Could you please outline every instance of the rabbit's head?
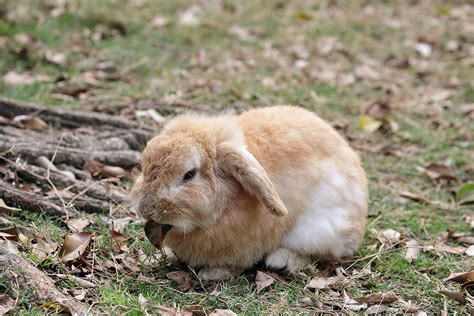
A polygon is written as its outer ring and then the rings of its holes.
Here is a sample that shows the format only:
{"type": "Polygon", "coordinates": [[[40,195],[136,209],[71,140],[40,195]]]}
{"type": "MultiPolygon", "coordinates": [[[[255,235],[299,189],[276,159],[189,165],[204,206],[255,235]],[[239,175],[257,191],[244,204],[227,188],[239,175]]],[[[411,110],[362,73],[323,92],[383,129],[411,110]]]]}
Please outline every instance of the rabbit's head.
{"type": "Polygon", "coordinates": [[[205,228],[215,223],[223,213],[229,203],[242,191],[257,198],[268,211],[279,216],[286,215],[287,211],[276,191],[265,170],[245,146],[243,135],[235,122],[229,117],[210,118],[191,116],[185,116],[174,120],[165,127],[161,134],[149,141],[143,153],[142,162],[142,173],[136,181],[132,190],[132,198],[141,216],[147,220],[152,220],[158,223],[171,225],[184,232],[193,230],[198,227],[205,228]]]}

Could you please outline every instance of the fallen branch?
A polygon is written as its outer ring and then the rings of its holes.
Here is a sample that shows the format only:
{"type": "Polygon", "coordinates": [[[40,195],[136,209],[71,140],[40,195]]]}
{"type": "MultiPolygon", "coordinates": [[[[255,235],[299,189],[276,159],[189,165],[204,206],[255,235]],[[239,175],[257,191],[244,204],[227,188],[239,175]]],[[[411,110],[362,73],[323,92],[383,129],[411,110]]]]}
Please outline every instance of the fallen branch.
{"type": "MultiPolygon", "coordinates": [[[[4,182],[0,182],[0,198],[3,199],[6,204],[10,206],[14,206],[33,211],[40,211],[46,214],[50,215],[59,216],[66,215],[66,210],[46,198],[46,197],[35,194],[28,192],[22,191],[4,182]]],[[[67,212],[74,212],[74,209],[68,209],[67,212]]]]}
{"type": "Polygon", "coordinates": [[[57,289],[52,279],[34,266],[30,262],[23,258],[10,247],[5,247],[9,243],[5,241],[0,243],[0,269],[2,277],[6,277],[11,288],[17,284],[19,288],[33,294],[32,299],[41,305],[47,303],[57,303],[67,311],[74,315],[86,315],[90,309],[87,305],[76,300],[70,296],[64,294],[57,289]]]}
{"type": "MultiPolygon", "coordinates": [[[[126,202],[129,200],[125,193],[121,194],[115,193],[100,182],[89,183],[78,180],[74,180],[60,173],[54,171],[50,171],[49,176],[50,181],[56,186],[60,188],[66,188],[74,193],[79,193],[85,191],[85,194],[93,198],[109,202],[126,202]]],[[[48,174],[46,169],[38,166],[23,164],[11,164],[11,165],[23,179],[36,180],[48,184],[47,179],[48,174]]]]}
{"type": "Polygon", "coordinates": [[[7,156],[22,157],[28,157],[34,159],[40,156],[45,156],[51,159],[57,149],[55,163],[67,163],[77,167],[81,168],[87,160],[95,160],[108,165],[119,166],[126,168],[130,168],[136,165],[140,160],[140,153],[132,150],[104,151],[91,151],[88,149],[83,149],[71,148],[59,146],[57,147],[51,144],[47,144],[34,142],[30,142],[25,140],[17,140],[12,142],[10,137],[6,136],[0,134],[0,152],[8,152],[7,156]]]}
{"type": "Polygon", "coordinates": [[[65,127],[77,128],[85,125],[102,127],[107,126],[127,129],[140,128],[139,124],[120,117],[98,113],[68,110],[58,107],[48,107],[48,106],[22,102],[6,98],[0,97],[0,115],[8,118],[12,118],[19,115],[30,114],[36,113],[41,119],[47,122],[59,125],[65,127]]]}

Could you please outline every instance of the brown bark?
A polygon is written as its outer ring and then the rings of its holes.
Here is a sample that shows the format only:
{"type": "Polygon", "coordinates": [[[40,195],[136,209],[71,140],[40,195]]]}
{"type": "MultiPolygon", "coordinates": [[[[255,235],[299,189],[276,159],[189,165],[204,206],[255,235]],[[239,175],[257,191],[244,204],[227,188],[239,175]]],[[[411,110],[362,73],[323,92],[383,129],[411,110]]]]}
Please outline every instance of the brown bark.
{"type": "Polygon", "coordinates": [[[11,287],[18,285],[24,291],[33,292],[33,298],[39,305],[52,302],[58,303],[69,310],[72,315],[86,315],[90,308],[85,304],[76,300],[70,296],[64,294],[57,289],[52,279],[14,251],[14,250],[4,246],[6,242],[0,243],[0,270],[3,276],[7,277],[11,287]]]}
{"type": "Polygon", "coordinates": [[[48,106],[23,102],[1,97],[0,100],[0,115],[8,118],[12,118],[18,115],[29,114],[33,114],[34,113],[47,122],[65,127],[77,128],[85,125],[94,126],[105,126],[128,129],[139,128],[139,124],[120,117],[98,113],[68,110],[58,107],[48,106]]]}

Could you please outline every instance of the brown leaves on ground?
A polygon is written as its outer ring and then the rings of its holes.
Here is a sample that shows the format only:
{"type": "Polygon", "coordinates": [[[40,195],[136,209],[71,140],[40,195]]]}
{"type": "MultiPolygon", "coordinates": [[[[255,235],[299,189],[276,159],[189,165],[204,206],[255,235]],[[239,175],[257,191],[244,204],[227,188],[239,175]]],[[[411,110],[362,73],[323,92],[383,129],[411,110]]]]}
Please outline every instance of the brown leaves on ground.
{"type": "Polygon", "coordinates": [[[372,304],[388,304],[396,302],[399,300],[398,296],[391,292],[377,292],[379,293],[370,294],[360,298],[355,298],[355,300],[361,303],[372,304]]]}
{"type": "Polygon", "coordinates": [[[15,302],[9,295],[5,294],[0,294],[0,315],[4,315],[12,309],[14,308],[16,303],[15,302]]]}
{"type": "Polygon", "coordinates": [[[447,279],[443,280],[448,283],[451,282],[455,282],[461,284],[460,291],[451,290],[445,289],[441,289],[439,292],[447,297],[448,297],[463,305],[468,304],[472,305],[472,308],[474,308],[474,298],[469,294],[468,289],[474,288],[474,269],[473,271],[458,273],[451,274],[447,279]]]}
{"type": "Polygon", "coordinates": [[[180,271],[174,271],[166,274],[166,277],[174,283],[178,285],[180,289],[180,290],[185,292],[193,289],[198,285],[197,281],[193,280],[188,272],[180,271]]]}
{"type": "Polygon", "coordinates": [[[68,234],[65,238],[64,243],[61,249],[59,254],[60,258],[64,261],[72,261],[77,259],[81,257],[85,252],[94,234],[89,232],[80,232],[76,233],[68,234]]]}
{"type": "Polygon", "coordinates": [[[256,284],[256,289],[257,293],[259,293],[264,289],[268,287],[275,282],[275,278],[272,276],[268,274],[261,271],[257,271],[256,276],[255,282],[256,284]]]}

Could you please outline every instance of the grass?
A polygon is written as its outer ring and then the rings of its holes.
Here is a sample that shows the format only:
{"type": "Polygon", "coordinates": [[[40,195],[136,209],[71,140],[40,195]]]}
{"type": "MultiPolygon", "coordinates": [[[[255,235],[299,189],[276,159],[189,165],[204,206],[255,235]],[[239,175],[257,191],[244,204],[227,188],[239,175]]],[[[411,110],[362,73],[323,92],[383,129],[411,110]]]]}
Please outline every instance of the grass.
{"type": "MultiPolygon", "coordinates": [[[[398,195],[401,190],[421,193],[431,200],[450,202],[457,184],[438,185],[420,172],[419,167],[444,159],[451,160],[455,174],[461,183],[473,180],[472,160],[474,125],[460,107],[474,101],[472,78],[472,52],[474,38],[465,25],[472,24],[472,6],[464,15],[457,13],[463,1],[416,1],[412,3],[385,1],[282,2],[258,1],[202,1],[199,25],[183,26],[178,16],[194,3],[190,1],[81,1],[70,3],[67,11],[52,17],[49,2],[20,0],[0,4],[6,18],[0,20],[0,36],[6,39],[8,46],[1,51],[0,75],[12,70],[50,76],[53,80],[20,86],[0,82],[0,94],[7,97],[58,106],[85,108],[103,106],[116,114],[120,108],[146,101],[154,103],[162,114],[177,113],[181,101],[197,110],[214,112],[223,109],[239,110],[258,106],[287,103],[308,107],[327,120],[344,126],[345,135],[356,147],[358,139],[371,145],[387,142],[398,151],[397,155],[360,151],[370,182],[370,214],[366,239],[358,255],[363,258],[352,267],[359,270],[370,263],[372,274],[353,281],[347,289],[349,294],[355,296],[382,291],[393,291],[406,301],[411,300],[427,313],[443,310],[446,298],[439,293],[448,274],[472,269],[472,260],[462,255],[448,254],[441,256],[426,251],[410,264],[405,258],[403,246],[381,249],[375,233],[390,228],[399,231],[405,239],[415,238],[421,242],[433,241],[444,231],[470,232],[470,227],[462,217],[473,213],[468,208],[458,207],[451,211],[402,199],[398,195]],[[55,78],[64,77],[71,81],[80,81],[82,74],[104,61],[113,62],[121,81],[100,81],[100,86],[90,88],[83,99],[60,97],[54,92],[55,78]],[[391,106],[390,118],[400,125],[397,132],[367,134],[358,128],[357,119],[369,102],[385,99],[391,106]],[[342,75],[354,73],[360,65],[369,65],[381,76],[376,80],[355,77],[353,83],[346,84],[342,75]],[[67,54],[68,66],[59,66],[46,61],[40,51],[46,48],[67,54]],[[13,39],[20,34],[27,34],[40,44],[41,50],[29,47],[25,50],[13,39]],[[430,42],[431,55],[425,59],[417,53],[413,45],[419,42],[430,42]],[[169,19],[166,25],[153,28],[147,23],[157,14],[169,19]],[[324,54],[323,41],[336,39],[341,47],[324,54]],[[239,37],[228,31],[234,25],[250,33],[239,37]],[[125,35],[119,35],[110,25],[117,22],[126,29],[125,35]],[[449,98],[436,101],[435,94],[442,90],[449,90],[449,98]],[[448,82],[452,76],[465,83],[449,88],[448,82]],[[452,52],[446,46],[453,40],[461,46],[452,52]],[[302,70],[295,66],[301,59],[306,63],[302,70]],[[471,64],[469,68],[469,47],[471,52],[471,64]]],[[[147,300],[146,312],[155,313],[159,304],[185,310],[197,303],[207,312],[220,308],[246,314],[306,313],[319,308],[302,304],[306,297],[322,303],[327,302],[332,294],[325,291],[304,290],[304,284],[318,271],[306,271],[285,283],[278,282],[257,295],[252,271],[231,282],[223,282],[208,286],[206,290],[183,292],[163,275],[173,269],[163,264],[151,266],[140,266],[141,273],[127,271],[100,275],[98,288],[87,290],[86,299],[102,312],[140,314],[145,312],[139,301],[140,294],[147,300]],[[146,281],[136,278],[139,273],[154,279],[146,281]]],[[[13,220],[25,226],[35,225],[42,234],[60,242],[68,230],[60,220],[25,212],[13,220]]],[[[95,252],[99,258],[109,259],[114,250],[107,226],[97,218],[91,229],[96,233],[95,252]]],[[[124,233],[130,238],[129,247],[150,253],[154,251],[144,239],[141,225],[131,224],[124,233]]],[[[447,299],[448,313],[468,313],[467,308],[447,299]]],[[[55,262],[40,263],[30,256],[40,267],[51,271],[64,269],[55,262]]],[[[35,306],[22,301],[11,314],[26,313],[35,306]]],[[[78,287],[72,282],[59,281],[66,288],[78,287]]],[[[400,305],[394,304],[389,311],[400,312],[400,305]]]]}

